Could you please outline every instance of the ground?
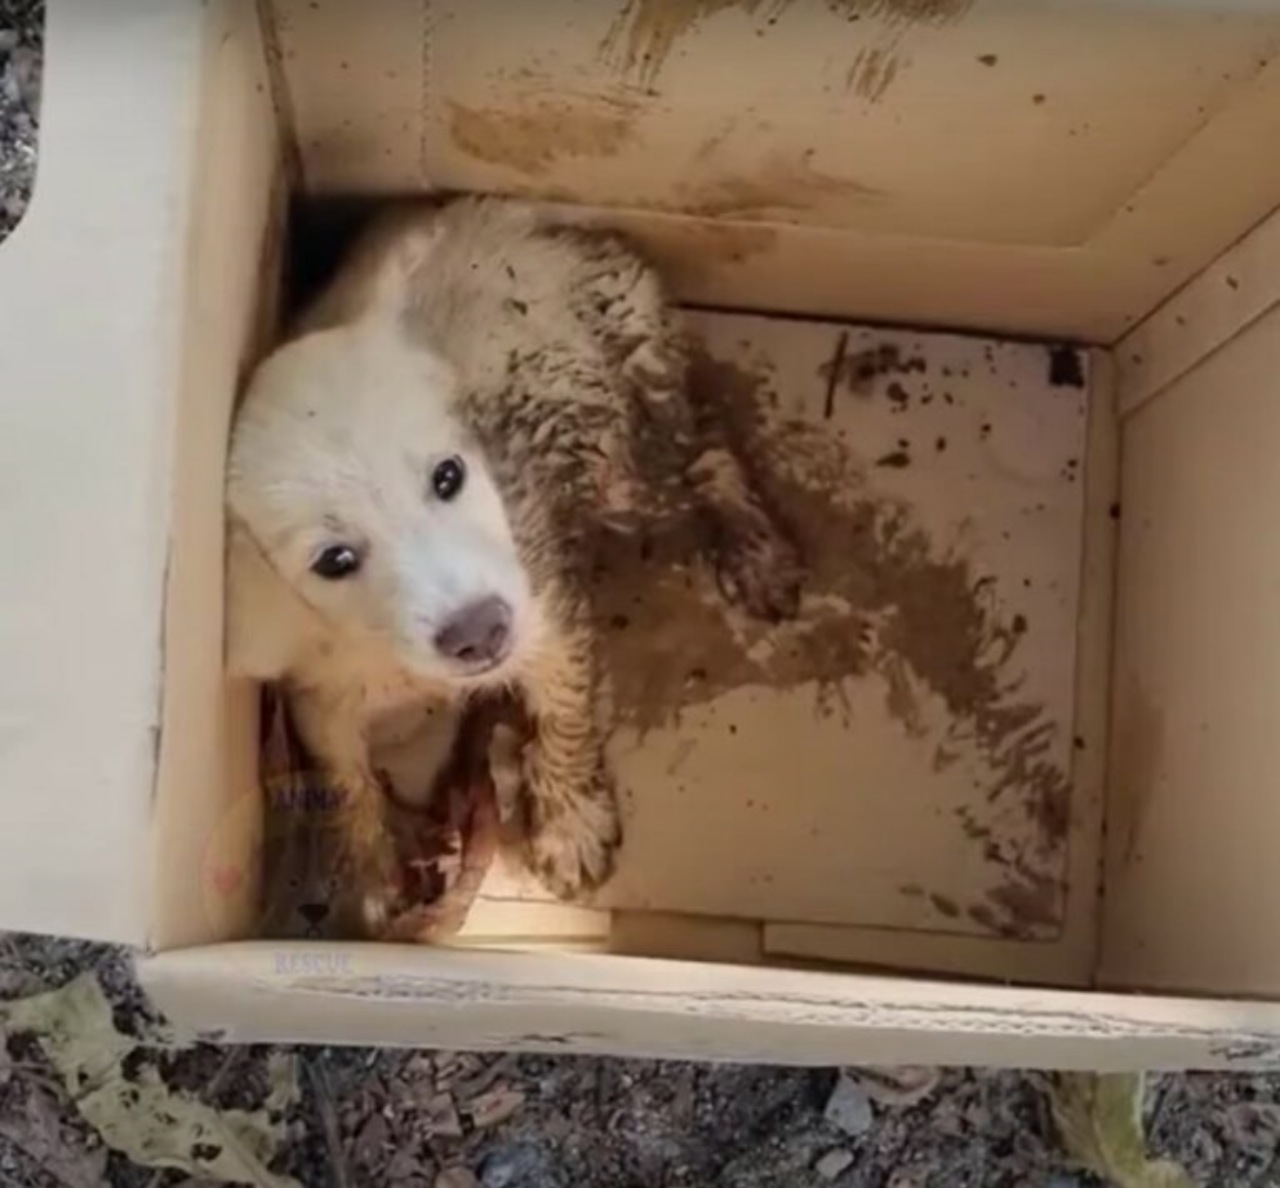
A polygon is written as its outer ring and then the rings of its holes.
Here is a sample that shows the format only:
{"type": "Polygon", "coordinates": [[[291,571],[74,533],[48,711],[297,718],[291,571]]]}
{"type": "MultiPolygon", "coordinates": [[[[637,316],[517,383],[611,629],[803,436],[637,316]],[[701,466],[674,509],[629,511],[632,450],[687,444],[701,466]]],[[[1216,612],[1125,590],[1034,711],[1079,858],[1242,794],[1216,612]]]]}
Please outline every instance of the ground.
{"type": "MultiPolygon", "coordinates": [[[[1087,1188],[1100,1182],[1072,1166],[1058,1140],[1040,1078],[1010,1073],[915,1070],[889,1086],[856,1070],[795,1070],[632,1061],[337,1049],[199,1048],[168,1053],[142,1047],[119,1062],[125,1080],[141,1084],[152,1065],[183,1102],[203,1102],[219,1110],[260,1109],[275,1071],[285,1068],[297,1091],[275,1115],[280,1125],[270,1168],[311,1188],[476,1188],[767,1188],[834,1184],[843,1188],[1087,1188]]],[[[84,1188],[104,1184],[133,1188],[197,1187],[214,1182],[133,1162],[108,1147],[90,1122],[87,1091],[72,1100],[48,1045],[5,1018],[0,1005],[0,1188],[84,1188]]],[[[1196,1184],[1218,1188],[1280,1186],[1280,1077],[1165,1076],[1150,1083],[1146,1120],[1155,1152],[1182,1162],[1196,1184]]],[[[0,239],[17,224],[25,209],[35,175],[42,11],[36,0],[0,0],[0,239]]],[[[57,987],[88,971],[96,976],[112,1009],[105,1022],[146,1037],[154,1021],[134,985],[126,955],[104,947],[0,933],[0,1004],[57,987]]]]}

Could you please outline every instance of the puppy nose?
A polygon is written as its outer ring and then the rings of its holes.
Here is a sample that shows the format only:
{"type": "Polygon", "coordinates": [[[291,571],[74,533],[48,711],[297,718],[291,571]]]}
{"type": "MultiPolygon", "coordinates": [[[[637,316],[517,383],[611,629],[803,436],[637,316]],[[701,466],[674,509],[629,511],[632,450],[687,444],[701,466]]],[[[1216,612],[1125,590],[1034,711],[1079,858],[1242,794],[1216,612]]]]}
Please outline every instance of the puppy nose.
{"type": "Polygon", "coordinates": [[[511,639],[511,608],[499,597],[488,597],[467,605],[448,620],[435,636],[435,646],[443,656],[470,666],[491,666],[503,658],[508,651],[511,639]]]}

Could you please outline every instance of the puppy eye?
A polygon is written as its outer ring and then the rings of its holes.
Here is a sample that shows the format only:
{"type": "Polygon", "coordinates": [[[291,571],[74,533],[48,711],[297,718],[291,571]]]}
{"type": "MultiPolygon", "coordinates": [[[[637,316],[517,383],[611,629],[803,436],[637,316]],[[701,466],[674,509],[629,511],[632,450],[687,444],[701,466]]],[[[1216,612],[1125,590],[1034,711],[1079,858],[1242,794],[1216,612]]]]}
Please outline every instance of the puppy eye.
{"type": "Polygon", "coordinates": [[[456,497],[464,485],[466,476],[466,468],[461,458],[454,456],[442,460],[434,469],[431,478],[432,489],[435,495],[443,501],[450,501],[456,497]]]}
{"type": "Polygon", "coordinates": [[[325,549],[312,561],[311,569],[316,575],[327,580],[338,580],[353,574],[360,568],[361,558],[355,549],[346,545],[335,545],[325,549]]]}

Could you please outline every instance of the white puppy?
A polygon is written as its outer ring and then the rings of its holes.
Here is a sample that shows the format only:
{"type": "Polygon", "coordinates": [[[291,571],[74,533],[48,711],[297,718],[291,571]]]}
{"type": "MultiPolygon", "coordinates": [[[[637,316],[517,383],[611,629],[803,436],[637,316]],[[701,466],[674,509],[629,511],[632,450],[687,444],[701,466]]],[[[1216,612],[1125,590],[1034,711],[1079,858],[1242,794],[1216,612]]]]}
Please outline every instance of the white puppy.
{"type": "Polygon", "coordinates": [[[354,875],[366,889],[374,923],[392,904],[394,870],[381,790],[369,762],[369,734],[380,716],[498,686],[519,687],[536,730],[524,759],[529,863],[553,892],[568,897],[607,878],[619,836],[618,815],[595,715],[595,660],[584,576],[591,536],[606,515],[632,512],[650,480],[637,470],[633,446],[641,420],[665,442],[668,466],[719,529],[719,564],[725,587],[758,614],[778,616],[793,611],[798,593],[797,563],[724,445],[698,446],[700,433],[685,391],[685,356],[655,274],[617,237],[547,225],[529,207],[496,200],[466,200],[394,215],[368,234],[289,340],[257,370],[235,424],[229,467],[229,666],[234,672],[284,683],[300,733],[341,790],[341,822],[354,875]]]}

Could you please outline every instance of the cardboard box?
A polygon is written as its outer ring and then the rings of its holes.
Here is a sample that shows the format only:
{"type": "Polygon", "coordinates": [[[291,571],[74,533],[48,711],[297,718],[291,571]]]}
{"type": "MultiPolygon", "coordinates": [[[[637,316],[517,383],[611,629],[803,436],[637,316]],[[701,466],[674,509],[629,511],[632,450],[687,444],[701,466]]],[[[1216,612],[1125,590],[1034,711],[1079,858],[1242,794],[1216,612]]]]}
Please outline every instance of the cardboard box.
{"type": "Polygon", "coordinates": [[[1280,1065],[1280,946],[1272,936],[1280,892],[1269,877],[1280,840],[1280,638],[1274,609],[1280,574],[1271,515],[1280,492],[1280,59],[1280,14],[1270,2],[872,0],[755,2],[348,0],[51,0],[39,177],[29,215],[0,250],[0,469],[7,562],[0,592],[0,925],[137,945],[144,984],[177,1024],[217,1037],[641,1054],[784,1062],[961,1063],[1104,1068],[1280,1065]],[[554,906],[514,871],[499,872],[467,935],[449,949],[254,940],[263,804],[256,777],[256,692],[222,675],[223,461],[237,391],[277,325],[287,275],[305,283],[345,208],[434,189],[525,194],[632,233],[664,268],[704,340],[703,379],[760,412],[761,448],[798,474],[790,513],[818,568],[801,623],[767,640],[684,588],[642,600],[607,644],[623,713],[610,746],[628,796],[629,840],[618,877],[590,906],[554,906]],[[833,466],[829,509],[804,484],[833,466]]]}

